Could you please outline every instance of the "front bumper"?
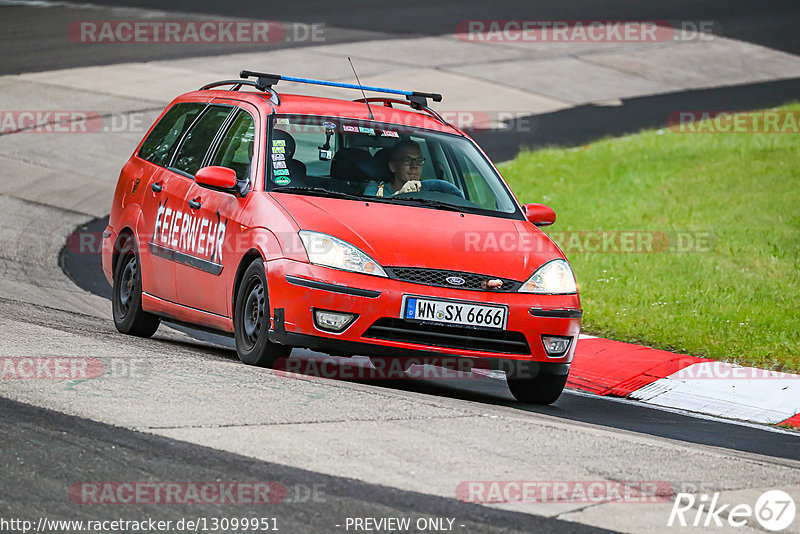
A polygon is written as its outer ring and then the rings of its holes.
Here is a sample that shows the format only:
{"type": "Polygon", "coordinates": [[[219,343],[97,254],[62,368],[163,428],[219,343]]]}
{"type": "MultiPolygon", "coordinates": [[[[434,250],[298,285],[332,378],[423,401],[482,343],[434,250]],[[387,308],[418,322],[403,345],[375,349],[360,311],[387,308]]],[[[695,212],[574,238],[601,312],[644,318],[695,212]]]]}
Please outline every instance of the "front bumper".
{"type": "Polygon", "coordinates": [[[285,259],[277,259],[267,263],[270,304],[273,320],[270,336],[273,341],[284,344],[310,348],[334,354],[390,357],[453,356],[487,360],[489,367],[506,369],[513,362],[538,362],[535,368],[551,367],[553,374],[566,374],[573,356],[580,329],[580,303],[578,295],[542,295],[456,289],[418,284],[338,270],[285,259]],[[508,306],[508,318],[505,331],[430,325],[401,319],[404,295],[411,295],[508,306]],[[314,323],[313,309],[353,313],[358,316],[343,332],[333,333],[319,329],[314,323]],[[542,335],[571,337],[570,347],[563,356],[548,357],[541,339],[542,335]]]}

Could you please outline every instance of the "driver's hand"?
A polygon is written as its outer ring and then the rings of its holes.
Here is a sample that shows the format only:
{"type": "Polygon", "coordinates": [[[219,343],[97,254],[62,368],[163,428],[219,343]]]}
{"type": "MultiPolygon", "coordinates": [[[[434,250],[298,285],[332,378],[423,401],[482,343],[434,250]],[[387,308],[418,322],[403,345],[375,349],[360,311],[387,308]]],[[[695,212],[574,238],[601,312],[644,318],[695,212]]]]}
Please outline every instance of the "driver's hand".
{"type": "Polygon", "coordinates": [[[421,190],[421,181],[417,180],[411,180],[406,182],[398,192],[398,194],[419,191],[421,190]]]}

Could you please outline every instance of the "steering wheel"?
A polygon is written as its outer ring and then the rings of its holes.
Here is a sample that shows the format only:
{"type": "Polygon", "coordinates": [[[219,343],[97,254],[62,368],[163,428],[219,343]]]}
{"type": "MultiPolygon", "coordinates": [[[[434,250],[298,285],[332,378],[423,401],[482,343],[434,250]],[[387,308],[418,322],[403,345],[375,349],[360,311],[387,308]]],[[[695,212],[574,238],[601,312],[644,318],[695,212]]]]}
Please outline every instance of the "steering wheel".
{"type": "Polygon", "coordinates": [[[447,181],[439,179],[427,179],[421,181],[421,190],[426,191],[431,191],[444,193],[460,197],[461,199],[465,198],[463,192],[458,187],[447,181]]]}

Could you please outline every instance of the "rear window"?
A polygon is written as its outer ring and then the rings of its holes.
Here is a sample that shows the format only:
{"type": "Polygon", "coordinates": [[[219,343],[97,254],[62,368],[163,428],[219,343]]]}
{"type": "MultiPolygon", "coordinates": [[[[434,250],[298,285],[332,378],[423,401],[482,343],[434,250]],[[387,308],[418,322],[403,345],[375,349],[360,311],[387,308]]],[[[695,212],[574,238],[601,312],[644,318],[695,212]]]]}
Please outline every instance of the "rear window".
{"type": "Polygon", "coordinates": [[[201,103],[181,103],[175,105],[167,111],[145,140],[138,153],[139,157],[160,166],[167,166],[179,141],[201,111],[206,105],[201,103]]]}

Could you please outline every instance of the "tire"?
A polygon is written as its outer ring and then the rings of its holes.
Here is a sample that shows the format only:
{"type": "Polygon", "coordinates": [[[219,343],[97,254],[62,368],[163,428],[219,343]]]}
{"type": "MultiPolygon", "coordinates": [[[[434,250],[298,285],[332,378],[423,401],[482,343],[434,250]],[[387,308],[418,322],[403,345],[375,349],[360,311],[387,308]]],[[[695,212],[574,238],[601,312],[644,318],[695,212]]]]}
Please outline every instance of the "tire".
{"type": "Polygon", "coordinates": [[[547,405],[551,404],[557,400],[561,394],[567,382],[568,375],[557,375],[544,373],[540,373],[535,378],[507,378],[507,382],[510,390],[513,395],[519,402],[543,405],[547,405]]]}
{"type": "Polygon", "coordinates": [[[142,287],[141,272],[139,268],[139,260],[136,250],[135,242],[130,240],[121,247],[120,255],[116,265],[112,293],[112,310],[115,326],[120,333],[148,338],[156,332],[160,324],[160,318],[144,311],[141,306],[142,294],[142,287]]]}
{"type": "Polygon", "coordinates": [[[263,367],[272,367],[278,359],[288,357],[291,351],[291,347],[271,342],[268,337],[271,320],[266,277],[263,260],[257,259],[250,264],[243,276],[236,297],[234,311],[234,330],[237,353],[240,360],[245,364],[263,367]]]}

